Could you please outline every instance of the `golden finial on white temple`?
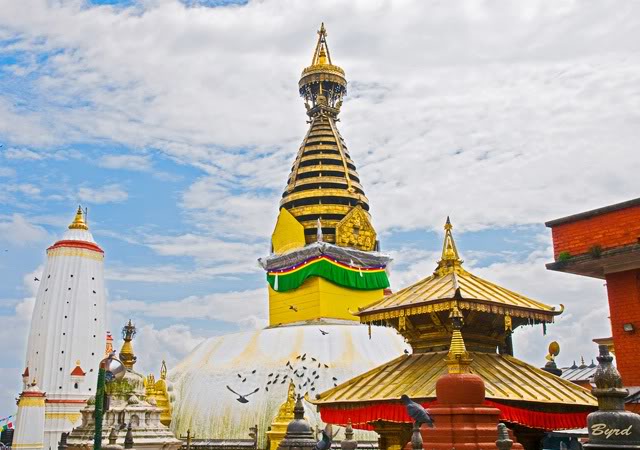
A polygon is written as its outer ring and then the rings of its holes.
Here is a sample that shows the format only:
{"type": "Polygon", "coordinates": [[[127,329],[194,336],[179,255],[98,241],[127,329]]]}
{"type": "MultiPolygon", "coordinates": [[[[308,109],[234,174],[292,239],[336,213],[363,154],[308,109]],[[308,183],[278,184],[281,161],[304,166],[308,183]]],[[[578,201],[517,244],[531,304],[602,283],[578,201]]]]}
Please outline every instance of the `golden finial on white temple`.
{"type": "Polygon", "coordinates": [[[74,229],[87,230],[89,229],[85,219],[85,215],[80,205],[78,208],[75,217],[73,221],[69,226],[68,228],[70,229],[74,229]]]}

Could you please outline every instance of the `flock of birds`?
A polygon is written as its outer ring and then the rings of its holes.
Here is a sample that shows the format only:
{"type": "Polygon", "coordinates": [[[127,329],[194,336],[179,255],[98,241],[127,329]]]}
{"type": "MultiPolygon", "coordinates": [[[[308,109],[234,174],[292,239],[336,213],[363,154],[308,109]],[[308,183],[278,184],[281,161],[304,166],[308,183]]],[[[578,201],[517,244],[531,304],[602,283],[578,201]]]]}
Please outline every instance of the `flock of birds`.
{"type": "MultiPolygon", "coordinates": [[[[293,383],[299,396],[314,393],[319,387],[319,383],[326,381],[330,378],[330,382],[336,387],[338,378],[329,373],[330,366],[319,359],[306,353],[298,355],[295,359],[286,362],[283,368],[270,373],[266,377],[265,384],[263,388],[265,392],[269,392],[269,390],[280,384],[293,383]]],[[[249,403],[248,397],[260,391],[260,387],[255,388],[254,390],[246,394],[241,394],[231,387],[227,385],[227,389],[237,396],[237,401],[241,403],[249,403]]],[[[248,374],[237,373],[239,383],[246,383],[251,377],[257,373],[257,369],[253,369],[248,374]]],[[[323,335],[329,334],[326,331],[320,330],[323,335]]],[[[330,383],[322,383],[326,385],[330,383]]]]}

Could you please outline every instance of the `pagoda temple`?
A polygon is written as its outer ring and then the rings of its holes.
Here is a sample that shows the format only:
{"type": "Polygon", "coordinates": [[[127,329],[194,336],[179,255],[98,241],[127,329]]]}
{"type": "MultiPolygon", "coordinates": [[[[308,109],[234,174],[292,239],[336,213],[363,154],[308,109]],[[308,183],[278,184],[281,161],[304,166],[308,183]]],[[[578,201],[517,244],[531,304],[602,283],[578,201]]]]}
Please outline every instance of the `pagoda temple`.
{"type": "MultiPolygon", "coordinates": [[[[333,62],[327,42],[327,31],[322,24],[309,66],[302,71],[298,89],[304,101],[309,128],[298,150],[283,193],[271,242],[271,254],[258,260],[264,269],[269,297],[269,327],[213,337],[204,341],[170,372],[168,377],[175,385],[175,401],[172,408],[172,427],[179,436],[189,432],[201,439],[243,440],[257,424],[258,446],[275,448],[284,435],[292,403],[281,407],[283,400],[302,395],[313,395],[401,355],[407,347],[395,330],[378,326],[372,338],[353,313],[383,296],[389,282],[386,271],[390,257],[378,251],[377,235],[371,221],[368,201],[349,151],[336,125],[348,87],[344,70],[333,62]]],[[[323,426],[315,409],[304,401],[306,408],[305,415],[312,426],[323,426]]],[[[360,432],[358,439],[375,440],[373,433],[360,432]]]]}
{"type": "Polygon", "coordinates": [[[469,371],[483,378],[485,389],[485,404],[500,409],[500,420],[511,427],[520,443],[527,449],[536,448],[545,431],[585,427],[587,414],[595,409],[596,401],[587,390],[557,376],[522,362],[513,356],[512,332],[521,325],[548,325],[562,311],[526,297],[478,277],[464,269],[453,238],[451,222],[447,218],[442,255],[433,274],[358,311],[361,322],[370,326],[379,325],[396,328],[414,350],[318,395],[315,401],[325,422],[344,426],[350,419],[354,428],[373,429],[381,435],[384,448],[397,449],[405,443],[398,440],[398,436],[406,435],[412,424],[399,397],[404,394],[428,407],[434,404],[436,381],[447,372],[447,357],[453,332],[449,319],[452,314],[460,314],[464,325],[461,330],[468,353],[469,371]]]}

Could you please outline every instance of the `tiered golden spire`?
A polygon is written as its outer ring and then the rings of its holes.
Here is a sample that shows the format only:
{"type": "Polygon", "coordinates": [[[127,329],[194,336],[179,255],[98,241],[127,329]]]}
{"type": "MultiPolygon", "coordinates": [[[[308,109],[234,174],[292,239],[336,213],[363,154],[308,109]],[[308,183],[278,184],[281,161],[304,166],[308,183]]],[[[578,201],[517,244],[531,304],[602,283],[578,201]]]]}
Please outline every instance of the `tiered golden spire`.
{"type": "Polygon", "coordinates": [[[448,216],[447,217],[444,227],[445,233],[441,258],[438,262],[438,265],[436,269],[435,274],[443,276],[452,272],[459,272],[463,270],[461,265],[463,261],[460,259],[451,231],[453,227],[448,216]]]}
{"type": "Polygon", "coordinates": [[[128,369],[132,369],[137,360],[133,350],[132,341],[137,331],[131,320],[129,320],[127,324],[123,327],[122,332],[122,336],[124,341],[119,354],[119,357],[124,366],[128,369]]]}
{"type": "Polygon", "coordinates": [[[453,329],[449,351],[445,360],[448,367],[448,373],[453,374],[457,374],[468,373],[469,366],[472,360],[466,349],[463,337],[460,330],[463,323],[463,316],[457,306],[454,306],[449,315],[451,320],[453,329]]]}
{"type": "Polygon", "coordinates": [[[89,228],[87,224],[85,214],[83,211],[81,206],[78,206],[78,208],[75,217],[73,221],[69,226],[68,229],[73,229],[88,230],[89,228]]]}

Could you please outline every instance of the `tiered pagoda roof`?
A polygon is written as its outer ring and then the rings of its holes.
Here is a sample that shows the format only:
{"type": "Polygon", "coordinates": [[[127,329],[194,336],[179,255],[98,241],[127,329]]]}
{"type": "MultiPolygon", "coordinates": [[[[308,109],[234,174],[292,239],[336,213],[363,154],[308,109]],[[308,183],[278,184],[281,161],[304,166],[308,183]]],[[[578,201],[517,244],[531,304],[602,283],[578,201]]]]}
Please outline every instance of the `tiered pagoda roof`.
{"type": "Polygon", "coordinates": [[[442,256],[433,275],[359,310],[357,314],[363,323],[391,326],[397,329],[412,347],[413,353],[395,359],[318,395],[314,403],[319,406],[324,421],[341,424],[349,417],[358,428],[371,428],[376,421],[406,422],[407,418],[400,400],[401,395],[406,394],[428,406],[435,399],[436,381],[446,372],[451,351],[452,333],[461,333],[465,344],[463,348],[469,371],[484,379],[486,403],[501,409],[503,420],[533,428],[552,429],[583,427],[588,413],[597,403],[588,391],[568,381],[519,360],[513,356],[511,334],[517,326],[549,323],[562,311],[499,286],[474,275],[464,269],[452,236],[452,225],[447,217],[442,256]],[[454,320],[463,325],[453,326],[454,320]]]}

